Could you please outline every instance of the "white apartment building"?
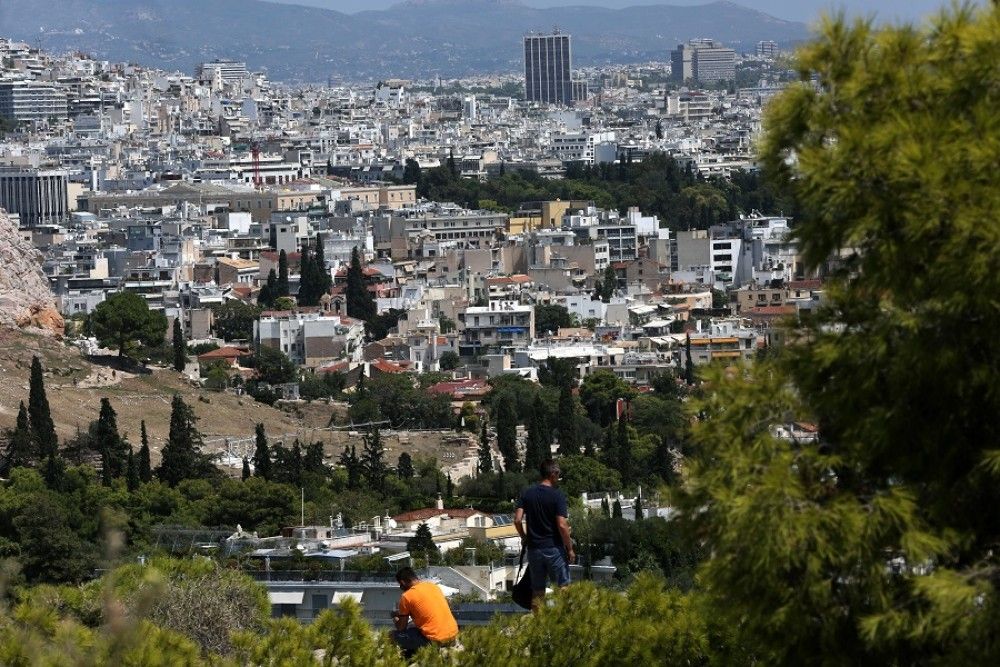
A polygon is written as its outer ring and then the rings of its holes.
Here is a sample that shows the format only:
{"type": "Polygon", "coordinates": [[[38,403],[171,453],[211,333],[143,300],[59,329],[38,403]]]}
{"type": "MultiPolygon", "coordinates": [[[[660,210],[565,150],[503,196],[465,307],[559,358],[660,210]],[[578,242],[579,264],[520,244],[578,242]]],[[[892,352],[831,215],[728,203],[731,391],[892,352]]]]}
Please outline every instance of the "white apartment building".
{"type": "Polygon", "coordinates": [[[513,301],[493,300],[486,306],[470,306],[458,314],[460,334],[459,341],[460,354],[464,356],[474,356],[493,350],[527,346],[535,336],[534,307],[513,301]]]}
{"type": "Polygon", "coordinates": [[[551,139],[551,150],[557,159],[563,161],[580,161],[590,164],[605,162],[613,162],[616,154],[616,133],[612,131],[602,131],[598,132],[578,132],[555,134],[551,139]]]}
{"type": "Polygon", "coordinates": [[[333,361],[361,362],[364,333],[363,322],[350,318],[317,312],[265,312],[254,325],[254,337],[258,345],[282,351],[297,364],[311,368],[333,361]]]}

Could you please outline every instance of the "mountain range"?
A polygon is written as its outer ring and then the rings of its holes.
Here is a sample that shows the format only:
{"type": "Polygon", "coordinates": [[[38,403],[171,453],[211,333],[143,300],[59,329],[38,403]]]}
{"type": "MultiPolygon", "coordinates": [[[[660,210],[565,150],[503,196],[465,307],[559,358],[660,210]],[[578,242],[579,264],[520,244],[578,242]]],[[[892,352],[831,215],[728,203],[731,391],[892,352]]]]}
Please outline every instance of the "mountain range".
{"type": "Polygon", "coordinates": [[[347,14],[325,9],[252,0],[46,0],[41,12],[39,0],[1,0],[0,5],[0,36],[23,40],[53,52],[80,51],[101,59],[130,62],[190,73],[196,63],[217,58],[244,59],[252,70],[266,70],[272,79],[291,82],[324,82],[331,76],[353,81],[396,77],[428,79],[439,75],[446,78],[519,70],[522,62],[521,36],[529,31],[548,31],[555,27],[572,35],[575,66],[669,59],[669,50],[691,37],[713,37],[738,49],[750,49],[757,40],[769,39],[785,44],[808,37],[805,24],[785,21],[725,0],[698,6],[644,5],[615,10],[596,7],[530,8],[514,0],[409,0],[388,9],[347,14]]]}

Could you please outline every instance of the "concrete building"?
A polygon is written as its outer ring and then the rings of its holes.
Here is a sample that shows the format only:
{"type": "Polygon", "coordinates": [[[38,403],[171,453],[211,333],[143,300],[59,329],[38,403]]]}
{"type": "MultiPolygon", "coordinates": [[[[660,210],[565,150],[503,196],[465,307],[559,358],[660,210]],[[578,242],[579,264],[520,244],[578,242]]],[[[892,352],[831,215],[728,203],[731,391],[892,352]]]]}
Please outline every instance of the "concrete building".
{"type": "Polygon", "coordinates": [[[18,121],[35,122],[45,121],[53,118],[61,120],[68,118],[68,105],[66,93],[54,85],[40,82],[24,80],[0,80],[0,116],[18,121]]]}
{"type": "Polygon", "coordinates": [[[671,52],[672,78],[677,84],[692,80],[702,83],[735,80],[735,50],[724,47],[720,42],[709,39],[696,39],[680,45],[671,52]]]}
{"type": "Polygon", "coordinates": [[[214,84],[218,86],[225,83],[232,83],[240,81],[248,77],[248,70],[245,62],[222,60],[217,61],[205,62],[197,65],[195,75],[199,80],[214,84]]]}
{"type": "Polygon", "coordinates": [[[31,228],[42,224],[63,222],[69,216],[68,187],[68,173],[62,170],[14,169],[0,169],[0,208],[19,215],[21,226],[31,228]]]}
{"type": "Polygon", "coordinates": [[[573,101],[573,90],[570,35],[557,33],[549,35],[524,35],[525,92],[528,101],[549,104],[570,105],[573,101]]]}
{"type": "Polygon", "coordinates": [[[259,345],[280,350],[300,366],[315,367],[334,360],[360,361],[363,344],[364,328],[360,321],[345,317],[329,315],[319,312],[299,312],[265,312],[254,325],[254,337],[259,345]]]}
{"type": "Polygon", "coordinates": [[[757,43],[756,48],[756,54],[759,58],[772,59],[779,55],[780,51],[776,42],[768,40],[762,40],[757,43]]]}
{"type": "Polygon", "coordinates": [[[530,343],[534,335],[534,310],[532,306],[510,301],[490,301],[488,306],[470,306],[458,315],[460,328],[459,349],[462,356],[475,356],[490,350],[497,350],[505,348],[523,347],[530,343]]]}

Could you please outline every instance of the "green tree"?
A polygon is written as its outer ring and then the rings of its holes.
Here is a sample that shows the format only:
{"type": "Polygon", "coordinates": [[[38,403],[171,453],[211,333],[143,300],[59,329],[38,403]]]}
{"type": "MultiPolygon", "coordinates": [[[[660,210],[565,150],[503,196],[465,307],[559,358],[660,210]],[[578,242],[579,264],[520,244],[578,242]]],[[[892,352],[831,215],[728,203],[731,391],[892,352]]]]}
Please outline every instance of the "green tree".
{"type": "Polygon", "coordinates": [[[579,438],[577,424],[577,402],[570,385],[563,385],[560,391],[558,410],[559,417],[556,428],[559,442],[558,451],[561,457],[578,454],[580,450],[579,438]]]}
{"type": "Polygon", "coordinates": [[[244,482],[251,477],[252,473],[249,461],[247,457],[243,457],[242,466],[241,478],[244,482]]]}
{"type": "Polygon", "coordinates": [[[104,472],[108,479],[122,477],[126,472],[127,454],[130,449],[119,433],[117,425],[117,416],[108,398],[102,398],[100,402],[100,409],[97,421],[93,423],[90,433],[94,449],[101,455],[104,472]]]}
{"type": "Polygon", "coordinates": [[[440,561],[440,551],[433,539],[432,533],[426,523],[421,523],[417,528],[413,537],[408,540],[407,545],[407,550],[414,556],[422,559],[425,558],[431,563],[436,563],[440,561]]]}
{"type": "Polygon", "coordinates": [[[140,426],[141,436],[141,446],[139,451],[137,464],[139,477],[142,483],[146,483],[152,481],[152,470],[149,443],[145,422],[143,419],[140,426]]]}
{"type": "Polygon", "coordinates": [[[253,363],[259,379],[267,384],[276,385],[295,381],[298,376],[298,366],[284,353],[279,349],[266,346],[258,346],[253,358],[253,363]]]}
{"type": "MultiPolygon", "coordinates": [[[[260,317],[261,307],[245,303],[237,299],[231,299],[212,307],[213,315],[213,328],[216,335],[226,341],[242,340],[247,341],[252,339],[254,322],[260,317]]],[[[273,289],[273,269],[268,278],[268,283],[262,289],[261,295],[264,289],[273,289]]],[[[270,305],[275,298],[270,298],[265,304],[270,305]]],[[[259,302],[264,305],[263,297],[259,297],[259,302]]]]}
{"type": "Polygon", "coordinates": [[[521,470],[521,465],[517,445],[517,419],[512,398],[508,395],[504,395],[498,403],[495,416],[495,427],[497,434],[497,444],[504,461],[504,471],[517,472],[521,470]]]}
{"type": "Polygon", "coordinates": [[[358,248],[354,247],[352,251],[351,258],[346,277],[346,306],[348,315],[366,322],[373,321],[377,313],[375,301],[368,289],[364,276],[358,248]]]}
{"type": "Polygon", "coordinates": [[[32,434],[39,457],[44,458],[57,455],[58,450],[58,441],[46,393],[41,363],[37,356],[33,356],[30,371],[28,413],[32,434]]]}
{"type": "Polygon", "coordinates": [[[478,450],[477,474],[481,475],[487,475],[493,472],[492,450],[490,446],[487,421],[484,419],[481,424],[480,438],[478,450]]]}
{"type": "Polygon", "coordinates": [[[255,427],[255,449],[252,460],[255,475],[269,481],[272,473],[271,468],[271,458],[268,440],[263,423],[258,423],[255,427]]]}
{"type": "Polygon", "coordinates": [[[278,272],[273,295],[274,299],[290,296],[289,279],[289,270],[288,259],[286,251],[282,249],[279,254],[278,261],[278,272]]]}
{"type": "Polygon", "coordinates": [[[33,441],[27,408],[21,400],[19,407],[15,428],[11,433],[2,468],[2,476],[7,477],[14,468],[31,466],[38,462],[37,451],[33,441]]]}
{"type": "Polygon", "coordinates": [[[770,665],[810,662],[819,654],[829,664],[993,664],[1000,661],[1000,595],[995,546],[1000,540],[1000,394],[997,387],[1000,274],[993,270],[1000,234],[1000,172],[995,167],[1000,127],[995,111],[1000,8],[952,7],[923,28],[827,20],[817,40],[800,51],[797,64],[802,80],[769,105],[761,156],[768,173],[798,198],[802,209],[795,231],[807,272],[834,260],[821,310],[793,325],[788,346],[775,358],[730,374],[714,368],[704,372],[709,391],[693,400],[695,456],[686,461],[687,506],[704,515],[689,515],[710,556],[698,574],[715,615],[737,631],[735,640],[770,665]],[[818,425],[814,438],[781,438],[774,427],[799,421],[818,425]]]}
{"type": "Polygon", "coordinates": [[[696,374],[691,352],[691,341],[690,334],[687,334],[685,341],[685,381],[688,386],[693,386],[696,381],[696,374]]]}
{"type": "Polygon", "coordinates": [[[385,451],[383,446],[380,432],[377,427],[372,427],[364,435],[364,446],[361,462],[365,481],[370,489],[380,493],[384,491],[387,468],[384,458],[385,451]]]}
{"type": "Polygon", "coordinates": [[[89,319],[90,328],[102,346],[117,349],[120,357],[131,357],[136,351],[139,344],[154,347],[163,343],[168,321],[162,313],[150,310],[144,297],[131,292],[120,292],[112,295],[96,307],[89,319]]]}
{"type": "Polygon", "coordinates": [[[126,464],[126,484],[127,488],[130,492],[134,492],[139,486],[141,482],[139,475],[138,466],[134,452],[130,445],[128,448],[126,464]]]}
{"type": "Polygon", "coordinates": [[[457,368],[460,362],[459,356],[455,351],[448,350],[442,354],[439,360],[439,365],[442,371],[449,371],[457,368]]]}
{"type": "Polygon", "coordinates": [[[553,304],[539,304],[534,307],[535,323],[535,330],[537,335],[541,336],[546,335],[550,332],[553,334],[557,333],[560,328],[566,328],[572,326],[572,320],[566,307],[561,305],[553,304]]]}
{"type": "Polygon", "coordinates": [[[530,419],[527,428],[527,437],[524,469],[532,474],[539,469],[540,464],[551,456],[551,436],[548,425],[547,409],[540,396],[536,394],[530,419]]]}
{"type": "Polygon", "coordinates": [[[348,480],[348,488],[354,490],[360,488],[364,472],[364,466],[361,460],[357,455],[355,446],[345,446],[338,462],[346,469],[348,480]]]}
{"type": "MultiPolygon", "coordinates": [[[[265,284],[261,286],[257,299],[258,309],[263,309],[272,307],[276,298],[278,298],[277,289],[277,276],[275,271],[272,267],[268,274],[265,284]]],[[[230,340],[223,336],[219,332],[220,337],[224,337],[224,340],[230,340]]]]}
{"type": "Polygon", "coordinates": [[[173,361],[173,369],[179,372],[183,371],[187,363],[187,347],[184,336],[179,317],[174,319],[172,335],[173,361]]]}
{"type": "Polygon", "coordinates": [[[603,491],[616,492],[622,489],[622,479],[620,474],[615,470],[590,457],[577,455],[560,457],[559,461],[561,477],[560,488],[570,497],[578,496],[582,493],[603,491]]]}
{"type": "Polygon", "coordinates": [[[160,480],[171,486],[175,486],[183,480],[203,478],[215,476],[216,471],[209,458],[201,452],[202,437],[196,426],[197,418],[192,408],[184,403],[179,394],[175,394],[172,400],[170,425],[167,443],[162,450],[161,461],[157,474],[160,480]]]}
{"type": "Polygon", "coordinates": [[[409,480],[413,478],[414,474],[413,464],[411,455],[407,452],[403,452],[399,455],[396,470],[398,478],[405,480],[409,480]]]}
{"type": "Polygon", "coordinates": [[[414,158],[408,158],[405,160],[402,180],[404,184],[416,184],[420,182],[421,174],[421,169],[419,164],[414,158]]]}
{"type": "Polygon", "coordinates": [[[606,426],[615,421],[617,403],[619,399],[631,400],[636,394],[635,390],[612,371],[605,369],[600,369],[587,375],[581,384],[579,392],[581,402],[590,419],[601,426],[606,426]]]}

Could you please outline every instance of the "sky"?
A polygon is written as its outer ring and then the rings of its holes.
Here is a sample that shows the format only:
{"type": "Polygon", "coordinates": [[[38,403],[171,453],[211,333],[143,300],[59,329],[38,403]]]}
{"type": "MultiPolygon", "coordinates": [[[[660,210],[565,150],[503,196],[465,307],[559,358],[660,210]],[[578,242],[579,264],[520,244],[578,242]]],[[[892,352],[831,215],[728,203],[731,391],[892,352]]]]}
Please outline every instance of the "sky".
{"type": "MultiPolygon", "coordinates": [[[[866,15],[875,14],[877,19],[918,21],[924,16],[950,4],[950,0],[733,0],[739,4],[766,12],[778,18],[809,23],[819,16],[820,12],[833,8],[845,8],[850,14],[866,15]]],[[[618,8],[640,4],[669,4],[680,5],[703,4],[705,0],[520,0],[527,5],[537,7],[552,7],[576,5],[592,5],[618,8]]],[[[269,0],[276,2],[317,6],[351,13],[365,9],[381,9],[396,4],[400,0],[269,0]]]]}

